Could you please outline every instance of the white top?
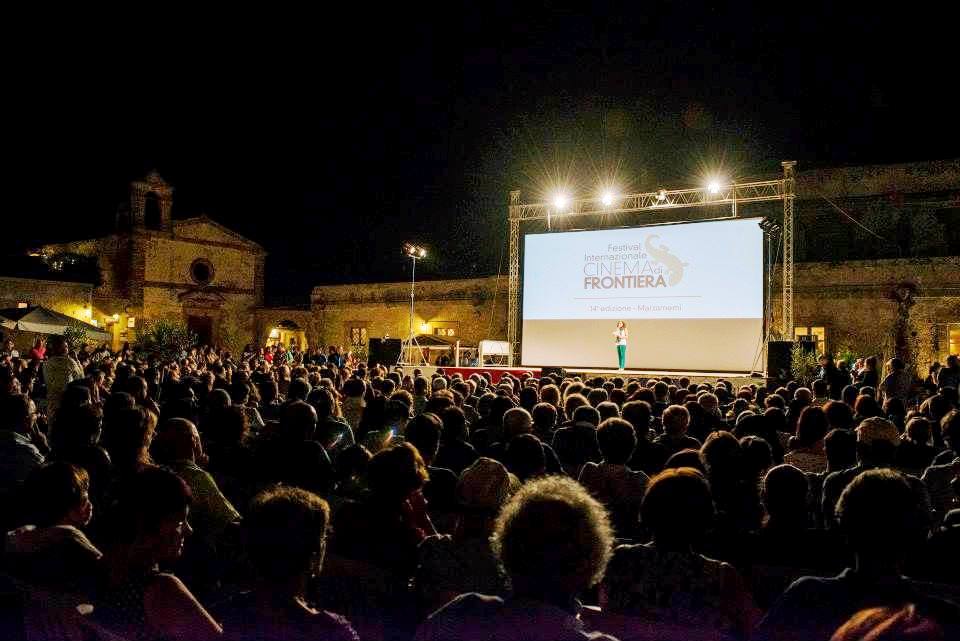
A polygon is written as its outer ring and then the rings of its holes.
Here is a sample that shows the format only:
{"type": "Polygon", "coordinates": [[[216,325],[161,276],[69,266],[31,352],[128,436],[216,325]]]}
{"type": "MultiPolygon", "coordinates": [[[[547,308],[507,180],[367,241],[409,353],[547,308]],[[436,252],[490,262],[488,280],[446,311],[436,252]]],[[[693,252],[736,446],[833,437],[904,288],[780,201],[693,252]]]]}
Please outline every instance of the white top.
{"type": "Polygon", "coordinates": [[[616,338],[616,345],[626,345],[628,333],[626,328],[619,328],[612,333],[616,338]]]}

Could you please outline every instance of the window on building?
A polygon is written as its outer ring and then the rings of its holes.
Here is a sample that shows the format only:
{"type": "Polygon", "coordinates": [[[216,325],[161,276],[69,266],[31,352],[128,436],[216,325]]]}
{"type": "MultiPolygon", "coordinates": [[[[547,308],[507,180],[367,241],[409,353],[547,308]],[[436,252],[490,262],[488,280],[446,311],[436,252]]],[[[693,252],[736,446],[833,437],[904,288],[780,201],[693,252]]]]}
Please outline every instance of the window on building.
{"type": "Polygon", "coordinates": [[[825,328],[814,326],[803,326],[801,327],[795,327],[795,340],[800,341],[811,341],[816,343],[816,352],[819,354],[825,353],[825,328]]]}
{"type": "Polygon", "coordinates": [[[455,328],[451,327],[434,327],[434,335],[441,337],[455,337],[456,333],[455,328]]]}
{"type": "Polygon", "coordinates": [[[367,345],[368,341],[367,327],[349,327],[350,344],[355,345],[367,345]]]}
{"type": "Polygon", "coordinates": [[[960,354],[960,324],[956,324],[949,326],[949,337],[948,354],[960,354]]]}

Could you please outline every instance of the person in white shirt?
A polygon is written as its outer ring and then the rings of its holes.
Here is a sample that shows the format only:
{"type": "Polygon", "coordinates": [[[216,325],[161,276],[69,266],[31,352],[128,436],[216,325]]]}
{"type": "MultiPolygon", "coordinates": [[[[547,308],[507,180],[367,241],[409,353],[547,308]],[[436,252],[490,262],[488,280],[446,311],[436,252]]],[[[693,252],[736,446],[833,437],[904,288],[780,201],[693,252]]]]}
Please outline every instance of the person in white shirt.
{"type": "Polygon", "coordinates": [[[625,368],[628,331],[625,322],[621,320],[617,324],[617,328],[613,333],[617,349],[618,359],[618,369],[622,370],[625,368]]]}
{"type": "Polygon", "coordinates": [[[52,421],[58,408],[64,391],[72,381],[82,379],[84,375],[81,365],[68,354],[68,344],[65,338],[59,335],[53,335],[49,341],[48,359],[43,366],[43,372],[47,390],[47,413],[48,421],[52,421]]]}

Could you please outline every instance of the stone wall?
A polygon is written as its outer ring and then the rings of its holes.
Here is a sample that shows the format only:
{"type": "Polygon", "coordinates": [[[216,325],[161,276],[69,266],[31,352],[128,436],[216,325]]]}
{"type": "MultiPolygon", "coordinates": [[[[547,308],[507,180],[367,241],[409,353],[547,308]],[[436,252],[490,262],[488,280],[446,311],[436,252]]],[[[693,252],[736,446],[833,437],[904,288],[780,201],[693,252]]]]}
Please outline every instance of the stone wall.
{"type": "MultiPolygon", "coordinates": [[[[445,339],[452,341],[459,339],[464,345],[475,345],[482,339],[504,339],[506,334],[507,277],[488,277],[483,278],[417,282],[415,293],[414,332],[432,334],[436,328],[454,329],[454,337],[445,339]]],[[[315,287],[312,292],[311,309],[317,337],[323,344],[348,344],[350,327],[365,327],[369,338],[405,338],[408,333],[410,284],[397,282],[315,287]]]]}
{"type": "MultiPolygon", "coordinates": [[[[907,356],[913,365],[923,372],[932,361],[943,359],[946,325],[960,323],[960,256],[924,259],[902,259],[797,264],[795,273],[794,314],[795,326],[817,326],[826,328],[826,350],[834,352],[848,350],[865,355],[876,353],[887,359],[898,353],[907,356]],[[905,345],[897,346],[897,324],[902,314],[906,322],[905,345]]],[[[781,315],[780,272],[772,280],[772,299],[773,327],[779,330],[781,315]]]]}

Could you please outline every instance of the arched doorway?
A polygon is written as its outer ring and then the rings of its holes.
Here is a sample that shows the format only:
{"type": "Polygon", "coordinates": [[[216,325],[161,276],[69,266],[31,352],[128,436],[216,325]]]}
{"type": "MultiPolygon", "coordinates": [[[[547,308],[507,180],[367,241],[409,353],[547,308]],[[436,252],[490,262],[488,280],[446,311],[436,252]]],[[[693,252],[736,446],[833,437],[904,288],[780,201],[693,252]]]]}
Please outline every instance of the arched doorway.
{"type": "Polygon", "coordinates": [[[295,322],[289,319],[285,319],[280,321],[270,329],[268,336],[266,346],[271,347],[279,345],[285,348],[297,347],[301,350],[307,350],[306,332],[295,322]]]}

